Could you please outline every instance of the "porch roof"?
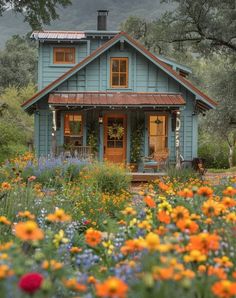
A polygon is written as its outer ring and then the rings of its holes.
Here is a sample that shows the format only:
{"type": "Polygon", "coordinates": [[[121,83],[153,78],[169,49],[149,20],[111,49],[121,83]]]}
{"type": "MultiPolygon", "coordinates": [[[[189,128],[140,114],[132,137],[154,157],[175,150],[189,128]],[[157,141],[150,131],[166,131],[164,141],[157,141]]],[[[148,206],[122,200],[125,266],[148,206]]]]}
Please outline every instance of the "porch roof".
{"type": "Polygon", "coordinates": [[[151,93],[133,92],[77,92],[75,93],[61,92],[59,93],[54,93],[50,94],[48,102],[50,104],[56,105],[89,106],[146,106],[180,106],[185,105],[185,101],[181,94],[173,93],[163,93],[155,92],[151,93]]]}

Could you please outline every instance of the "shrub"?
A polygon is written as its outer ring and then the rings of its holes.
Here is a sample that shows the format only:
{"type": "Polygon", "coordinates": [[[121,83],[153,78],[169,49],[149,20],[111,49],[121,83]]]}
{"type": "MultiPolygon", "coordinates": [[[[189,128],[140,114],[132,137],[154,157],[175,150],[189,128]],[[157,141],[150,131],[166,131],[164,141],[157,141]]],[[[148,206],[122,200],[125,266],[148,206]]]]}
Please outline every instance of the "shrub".
{"type": "Polygon", "coordinates": [[[131,180],[130,176],[127,175],[127,171],[121,166],[109,163],[97,163],[90,165],[83,174],[91,179],[92,183],[96,183],[95,184],[100,192],[104,193],[115,194],[119,194],[123,191],[128,189],[130,185],[131,180]]]}
{"type": "Polygon", "coordinates": [[[185,182],[191,179],[192,178],[198,178],[199,176],[200,175],[191,168],[192,167],[186,168],[179,169],[179,170],[174,167],[169,167],[167,170],[167,174],[170,179],[170,180],[174,180],[174,179],[178,181],[179,182],[185,182]]]}

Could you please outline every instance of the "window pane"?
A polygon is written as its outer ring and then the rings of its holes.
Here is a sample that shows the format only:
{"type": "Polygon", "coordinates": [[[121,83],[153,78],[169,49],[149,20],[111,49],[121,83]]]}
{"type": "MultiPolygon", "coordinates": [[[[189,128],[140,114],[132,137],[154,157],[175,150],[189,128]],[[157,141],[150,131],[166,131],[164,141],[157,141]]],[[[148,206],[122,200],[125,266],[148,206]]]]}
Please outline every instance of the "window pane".
{"type": "Polygon", "coordinates": [[[64,143],[69,145],[76,146],[82,146],[83,144],[83,138],[82,131],[83,133],[82,126],[82,116],[77,114],[69,114],[69,113],[65,115],[64,122],[64,143]]]}
{"type": "Polygon", "coordinates": [[[60,51],[61,52],[57,51],[56,54],[56,61],[59,62],[63,62],[64,60],[64,53],[60,51]]]}
{"type": "Polygon", "coordinates": [[[153,116],[150,116],[149,119],[149,154],[158,153],[156,152],[164,151],[167,147],[168,140],[167,137],[167,117],[162,115],[157,115],[153,116]]]}
{"type": "Polygon", "coordinates": [[[113,74],[112,77],[112,86],[119,86],[119,74],[113,74]]]}
{"type": "Polygon", "coordinates": [[[54,63],[74,63],[75,61],[75,48],[68,48],[64,47],[66,48],[54,48],[54,63]]]}
{"type": "Polygon", "coordinates": [[[120,77],[120,86],[126,86],[127,82],[126,78],[126,74],[121,74],[120,77]]]}
{"type": "Polygon", "coordinates": [[[120,72],[126,72],[126,70],[127,60],[121,60],[120,63],[120,72]]]}
{"type": "Polygon", "coordinates": [[[66,53],[65,54],[65,61],[68,62],[73,62],[74,59],[73,54],[74,53],[68,53],[70,52],[66,53]]]}
{"type": "Polygon", "coordinates": [[[112,72],[119,72],[119,60],[112,60],[112,72]]]}

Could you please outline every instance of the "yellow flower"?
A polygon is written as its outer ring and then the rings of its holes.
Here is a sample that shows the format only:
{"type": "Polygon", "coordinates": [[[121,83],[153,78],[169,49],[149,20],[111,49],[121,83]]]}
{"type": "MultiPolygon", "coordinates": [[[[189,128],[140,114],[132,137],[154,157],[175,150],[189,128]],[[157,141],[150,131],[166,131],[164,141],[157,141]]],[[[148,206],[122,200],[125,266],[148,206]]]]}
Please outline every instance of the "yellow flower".
{"type": "Polygon", "coordinates": [[[106,241],[102,242],[102,244],[106,249],[107,247],[107,251],[108,255],[111,255],[114,249],[114,246],[110,240],[106,242],[104,242],[106,241]]]}
{"type": "Polygon", "coordinates": [[[60,244],[65,244],[69,242],[69,239],[65,238],[64,235],[65,235],[63,230],[60,230],[59,233],[54,235],[53,243],[54,243],[56,247],[59,247],[60,244]]]}
{"type": "Polygon", "coordinates": [[[50,270],[49,269],[53,271],[59,270],[63,267],[63,263],[58,262],[55,260],[49,260],[51,261],[46,260],[43,262],[41,267],[46,270],[50,270]]]}
{"type": "Polygon", "coordinates": [[[152,251],[154,250],[158,250],[160,244],[160,240],[158,235],[152,232],[148,233],[145,239],[145,243],[147,248],[152,251]]]}
{"type": "Polygon", "coordinates": [[[189,255],[184,256],[184,261],[188,263],[189,262],[202,262],[206,261],[207,258],[206,255],[201,253],[201,251],[197,250],[194,250],[190,251],[189,255]]]}
{"type": "Polygon", "coordinates": [[[144,229],[149,231],[150,229],[151,231],[151,224],[146,220],[143,221],[138,224],[138,226],[139,228],[144,229]]]}
{"type": "Polygon", "coordinates": [[[0,266],[0,280],[1,280],[8,277],[12,276],[14,273],[9,267],[8,265],[3,264],[1,265],[0,266]]]}
{"type": "Polygon", "coordinates": [[[135,215],[136,213],[136,211],[131,207],[126,207],[122,212],[122,214],[127,215],[135,215]]]}
{"type": "Polygon", "coordinates": [[[62,222],[71,221],[71,216],[65,213],[66,212],[62,209],[56,209],[54,213],[53,214],[49,214],[46,218],[48,221],[57,222],[62,222]]]}
{"type": "Polygon", "coordinates": [[[11,222],[4,216],[0,216],[0,223],[4,224],[5,225],[11,225],[11,222]]]}

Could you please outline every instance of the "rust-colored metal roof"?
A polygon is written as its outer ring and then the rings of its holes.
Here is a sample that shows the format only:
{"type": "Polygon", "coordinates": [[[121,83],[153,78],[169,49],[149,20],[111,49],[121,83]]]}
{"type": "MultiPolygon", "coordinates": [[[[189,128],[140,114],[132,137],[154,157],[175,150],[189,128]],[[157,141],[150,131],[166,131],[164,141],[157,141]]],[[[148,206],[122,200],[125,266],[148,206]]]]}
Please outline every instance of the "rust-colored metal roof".
{"type": "Polygon", "coordinates": [[[92,106],[176,106],[185,105],[185,101],[180,94],[172,93],[160,93],[156,92],[152,93],[120,92],[77,92],[75,93],[58,93],[50,94],[48,102],[49,104],[58,105],[69,105],[92,106]]]}

